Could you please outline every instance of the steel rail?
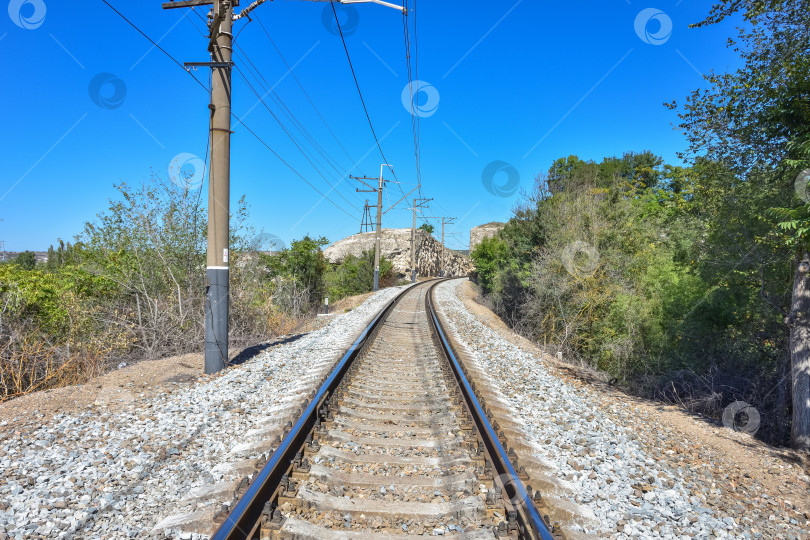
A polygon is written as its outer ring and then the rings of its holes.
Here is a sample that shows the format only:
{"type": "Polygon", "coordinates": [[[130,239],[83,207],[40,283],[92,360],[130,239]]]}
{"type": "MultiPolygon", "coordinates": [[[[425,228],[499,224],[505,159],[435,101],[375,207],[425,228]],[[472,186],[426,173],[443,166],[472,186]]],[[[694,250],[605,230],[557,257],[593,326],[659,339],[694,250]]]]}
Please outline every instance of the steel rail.
{"type": "Polygon", "coordinates": [[[377,315],[350,347],[320,387],[312,400],[289,432],[283,439],[266,464],[251,483],[246,491],[211,538],[211,540],[245,540],[249,538],[255,526],[259,522],[265,503],[270,500],[279,488],[282,478],[289,470],[296,455],[304,445],[306,438],[315,424],[320,406],[339,384],[352,362],[363,348],[370,335],[375,331],[396,305],[412,288],[409,287],[388,303],[377,315]]]}
{"type": "Polygon", "coordinates": [[[486,414],[477,397],[474,390],[449,341],[436,312],[433,301],[433,292],[438,282],[430,286],[426,298],[426,307],[433,327],[439,339],[440,344],[450,364],[463,396],[496,471],[502,480],[507,477],[503,484],[511,503],[515,508],[524,536],[532,539],[555,540],[532,501],[532,498],[524,487],[486,414]]]}
{"type": "MultiPolygon", "coordinates": [[[[261,519],[265,503],[272,500],[278,492],[282,479],[292,467],[296,454],[301,451],[318,418],[320,408],[332,394],[346,374],[352,363],[402,298],[411,291],[411,286],[388,303],[374,318],[350,347],[322,384],[309,404],[262,469],[210,540],[249,540],[261,519]]],[[[475,424],[493,468],[500,477],[511,504],[516,511],[521,537],[536,540],[555,540],[551,534],[518,476],[475,394],[474,388],[457,358],[439,319],[433,303],[433,292],[437,284],[448,280],[440,279],[428,287],[425,302],[432,328],[453,372],[469,412],[475,424]]]]}

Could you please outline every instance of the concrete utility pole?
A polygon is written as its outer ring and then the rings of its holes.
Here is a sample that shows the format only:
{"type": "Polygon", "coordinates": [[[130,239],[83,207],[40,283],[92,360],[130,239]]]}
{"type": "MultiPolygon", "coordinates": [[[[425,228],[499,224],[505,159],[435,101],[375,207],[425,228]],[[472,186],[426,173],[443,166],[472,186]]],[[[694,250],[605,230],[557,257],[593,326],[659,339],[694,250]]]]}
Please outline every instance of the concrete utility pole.
{"type": "Polygon", "coordinates": [[[209,182],[207,259],[207,270],[208,286],[206,302],[206,320],[205,373],[216,373],[228,365],[229,309],[229,225],[231,105],[231,72],[233,8],[229,0],[216,0],[212,30],[215,41],[212,50],[212,60],[225,65],[213,68],[211,103],[211,148],[209,182]]]}
{"type": "MultiPolygon", "coordinates": [[[[254,0],[236,16],[233,12],[234,6],[239,6],[239,0],[177,0],[162,3],[163,9],[188,8],[211,5],[209,42],[210,62],[185,62],[185,68],[209,67],[213,69],[210,108],[210,137],[211,141],[209,181],[207,256],[207,286],[205,308],[205,374],[215,373],[228,366],[229,268],[229,224],[231,105],[232,30],[234,21],[245,17],[266,0],[254,0]]],[[[375,3],[396,9],[407,16],[407,10],[403,7],[380,0],[330,0],[342,3],[375,3]]],[[[379,229],[378,231],[375,277],[375,291],[378,287],[379,259],[379,229]]],[[[378,230],[381,219],[381,193],[378,197],[378,230]]]]}
{"type": "Polygon", "coordinates": [[[413,224],[411,238],[411,259],[412,279],[412,283],[416,283],[416,247],[415,243],[416,229],[416,212],[417,208],[423,208],[425,204],[434,199],[416,198],[413,201],[413,224]]]}
{"type": "Polygon", "coordinates": [[[359,177],[351,176],[349,177],[359,181],[365,185],[367,189],[356,188],[357,192],[377,192],[377,217],[376,224],[375,247],[374,274],[373,291],[379,291],[379,271],[380,259],[382,212],[382,198],[384,186],[383,171],[386,166],[393,170],[389,164],[382,164],[379,179],[368,177],[359,177]],[[378,180],[378,187],[374,188],[365,182],[367,180],[378,180]]]}
{"type": "Polygon", "coordinates": [[[440,276],[444,278],[445,270],[445,258],[446,253],[445,242],[445,225],[454,223],[456,218],[454,217],[448,218],[442,217],[442,238],[441,245],[442,243],[441,265],[440,276]]]}
{"type": "Polygon", "coordinates": [[[229,226],[231,103],[231,86],[233,5],[239,5],[239,0],[186,0],[162,4],[164,9],[213,5],[208,49],[211,54],[211,62],[191,62],[185,64],[187,69],[203,66],[213,69],[212,78],[209,125],[211,142],[209,176],[207,251],[207,286],[205,306],[205,374],[217,373],[228,365],[229,307],[229,226]]]}

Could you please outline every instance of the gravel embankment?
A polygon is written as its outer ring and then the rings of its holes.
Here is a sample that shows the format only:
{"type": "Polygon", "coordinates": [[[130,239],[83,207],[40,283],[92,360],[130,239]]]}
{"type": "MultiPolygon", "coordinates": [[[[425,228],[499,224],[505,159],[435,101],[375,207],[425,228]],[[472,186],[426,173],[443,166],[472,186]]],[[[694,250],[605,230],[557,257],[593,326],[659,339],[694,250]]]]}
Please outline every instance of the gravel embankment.
{"type": "MultiPolygon", "coordinates": [[[[464,281],[456,280],[439,286],[436,293],[437,303],[481,369],[488,373],[512,406],[515,419],[522,423],[528,436],[543,448],[540,458],[556,466],[556,475],[573,485],[571,500],[593,510],[600,524],[588,533],[615,538],[643,537],[696,538],[810,538],[810,519],[808,499],[788,501],[781,508],[767,505],[768,500],[779,500],[778,493],[763,493],[750,479],[734,477],[733,455],[724,474],[718,470],[709,454],[701,455],[699,446],[683,440],[642,414],[635,415],[636,408],[615,398],[608,398],[591,388],[566,382],[546,364],[538,352],[532,353],[504,338],[503,334],[483,324],[457,296],[464,281]]],[[[798,471],[802,483],[810,479],[798,471]]]]}
{"type": "MultiPolygon", "coordinates": [[[[261,451],[250,448],[251,436],[242,437],[250,429],[262,426],[260,418],[297,406],[300,400],[326,374],[343,351],[383,305],[403,289],[398,287],[382,291],[351,312],[336,317],[326,326],[292,341],[266,350],[244,364],[186,387],[183,391],[153,396],[135,395],[124,389],[112,396],[103,396],[81,413],[57,414],[50,422],[30,430],[11,429],[10,419],[0,420],[0,540],[38,538],[162,538],[163,533],[152,529],[165,517],[194,511],[198,502],[184,498],[195,488],[240,478],[226,464],[260,457],[261,451]]],[[[268,437],[266,430],[253,430],[254,440],[268,437]]],[[[170,537],[199,538],[198,534],[170,533],[170,537]]]]}

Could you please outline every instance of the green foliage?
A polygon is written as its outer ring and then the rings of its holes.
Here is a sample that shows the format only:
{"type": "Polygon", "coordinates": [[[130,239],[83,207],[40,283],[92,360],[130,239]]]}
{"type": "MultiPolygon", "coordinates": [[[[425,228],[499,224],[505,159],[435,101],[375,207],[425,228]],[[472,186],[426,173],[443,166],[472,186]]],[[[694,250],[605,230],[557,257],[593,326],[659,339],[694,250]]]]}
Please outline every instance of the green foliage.
{"type": "MultiPolygon", "coordinates": [[[[752,171],[747,182],[719,162],[700,159],[691,167],[670,166],[648,152],[608,158],[598,163],[571,156],[555,161],[547,176],[539,176],[533,191],[522,199],[506,227],[495,237],[484,241],[471,253],[479,282],[499,314],[512,326],[534,340],[607,373],[642,394],[689,401],[695,410],[716,414],[720,405],[741,397],[762,406],[761,412],[778,416],[778,392],[771,392],[784,370],[786,342],[781,320],[789,298],[792,269],[790,263],[791,249],[775,231],[766,211],[792,199],[793,190],[775,175],[752,171]]],[[[778,438],[783,435],[777,422],[768,436],[778,438]]]]}
{"type": "MultiPolygon", "coordinates": [[[[796,141],[806,141],[810,130],[810,37],[806,30],[810,24],[810,4],[808,0],[762,1],[726,0],[715,5],[707,19],[696,26],[715,23],[740,10],[747,21],[739,30],[737,40],[729,39],[729,46],[740,53],[742,66],[735,71],[704,76],[709,87],[696,90],[687,98],[679,114],[681,125],[689,141],[689,155],[706,155],[712,159],[724,162],[741,174],[762,167],[783,168],[796,158],[796,141]]],[[[678,107],[674,101],[669,107],[678,107]]]]}
{"type": "Polygon", "coordinates": [[[476,276],[481,285],[486,289],[492,291],[494,287],[496,277],[499,270],[509,263],[510,256],[510,252],[506,241],[496,236],[497,237],[484,238],[469,255],[476,267],[476,276]]]}
{"type": "Polygon", "coordinates": [[[29,270],[13,265],[1,265],[0,270],[0,296],[5,302],[4,316],[8,325],[11,319],[20,321],[27,320],[52,339],[58,341],[65,339],[77,330],[81,325],[74,319],[71,310],[71,299],[77,299],[82,302],[109,299],[114,291],[114,283],[78,268],[67,268],[57,272],[46,272],[39,270],[29,270]]]}
{"type": "Polygon", "coordinates": [[[426,223],[422,223],[418,228],[418,229],[426,231],[428,234],[432,234],[434,232],[435,228],[432,224],[426,223]]]}
{"type": "Polygon", "coordinates": [[[328,265],[324,258],[321,248],[330,242],[324,237],[312,238],[307,235],[300,240],[294,240],[289,248],[273,254],[261,254],[260,259],[269,272],[269,277],[272,281],[271,289],[274,303],[286,313],[297,318],[308,313],[322,301],[324,287],[324,278],[328,265]]]}
{"type": "Polygon", "coordinates": [[[50,272],[67,265],[74,265],[78,262],[74,256],[74,247],[69,243],[65,243],[62,239],[59,239],[57,250],[51,245],[48,250],[48,258],[46,267],[50,272]]]}
{"type": "MultiPolygon", "coordinates": [[[[325,277],[327,295],[331,301],[336,301],[344,297],[366,293],[373,289],[374,266],[374,252],[370,250],[363,252],[359,258],[352,255],[347,255],[343,262],[330,268],[325,277]]],[[[385,258],[380,257],[380,278],[381,284],[391,280],[393,264],[385,258]]]]}
{"type": "Polygon", "coordinates": [[[15,259],[15,263],[22,268],[26,270],[33,270],[36,265],[36,257],[34,252],[28,251],[24,251],[18,255],[15,259]]]}

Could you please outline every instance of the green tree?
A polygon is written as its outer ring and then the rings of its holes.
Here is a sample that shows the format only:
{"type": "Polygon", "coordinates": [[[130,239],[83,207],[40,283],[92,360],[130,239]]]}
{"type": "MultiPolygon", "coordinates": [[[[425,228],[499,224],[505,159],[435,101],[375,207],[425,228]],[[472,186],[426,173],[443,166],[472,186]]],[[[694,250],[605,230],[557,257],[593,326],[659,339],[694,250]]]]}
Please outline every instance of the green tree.
{"type": "MultiPolygon", "coordinates": [[[[363,251],[360,257],[349,255],[339,264],[333,266],[327,273],[325,278],[328,296],[332,302],[344,297],[370,292],[373,288],[374,264],[374,250],[363,251]]],[[[391,280],[393,265],[387,258],[380,257],[380,281],[382,285],[391,280]]]]}
{"type": "Polygon", "coordinates": [[[15,259],[16,264],[24,269],[29,270],[33,270],[36,265],[36,257],[34,252],[28,251],[24,251],[18,255],[15,259]]]}
{"type": "Polygon", "coordinates": [[[74,249],[70,243],[65,243],[62,239],[58,239],[58,247],[54,249],[53,245],[49,246],[46,266],[49,271],[54,271],[57,269],[69,264],[75,264],[74,249]]]}
{"type": "MultiPolygon", "coordinates": [[[[738,12],[742,13],[745,23],[729,46],[740,53],[741,67],[735,71],[705,76],[708,87],[693,91],[679,112],[680,126],[686,133],[689,143],[688,155],[704,155],[729,166],[749,182],[763,181],[769,175],[792,187],[798,170],[810,154],[810,32],[810,0],[725,0],[715,4],[706,19],[694,26],[715,24],[738,12]]],[[[810,230],[810,209],[806,201],[798,208],[781,206],[773,212],[780,221],[779,229],[788,233],[787,238],[794,251],[795,270],[790,307],[784,321],[788,328],[792,369],[793,412],[791,444],[796,449],[810,450],[810,319],[805,315],[810,309],[810,247],[806,232],[810,230]]]]}
{"type": "Polygon", "coordinates": [[[261,254],[262,259],[270,271],[271,276],[275,279],[275,298],[289,313],[302,314],[321,302],[324,292],[324,276],[327,270],[327,263],[320,248],[330,243],[325,237],[313,238],[308,235],[301,239],[292,241],[290,248],[275,254],[261,254]]]}
{"type": "MultiPolygon", "coordinates": [[[[738,38],[729,40],[729,46],[740,53],[741,67],[733,72],[705,75],[708,87],[693,91],[679,112],[680,124],[689,141],[688,155],[705,155],[714,160],[725,162],[743,175],[753,169],[769,166],[781,168],[787,165],[786,159],[796,157],[801,142],[806,142],[810,131],[810,38],[806,30],[810,21],[810,0],[769,1],[742,0],[726,0],[715,5],[707,19],[693,26],[698,27],[719,22],[739,10],[743,13],[746,24],[738,30],[738,38]]],[[[670,106],[677,107],[675,101],[670,106]]]]}
{"type": "Polygon", "coordinates": [[[432,224],[426,223],[424,223],[418,227],[418,229],[426,231],[428,234],[432,234],[434,232],[435,228],[432,224]]]}

